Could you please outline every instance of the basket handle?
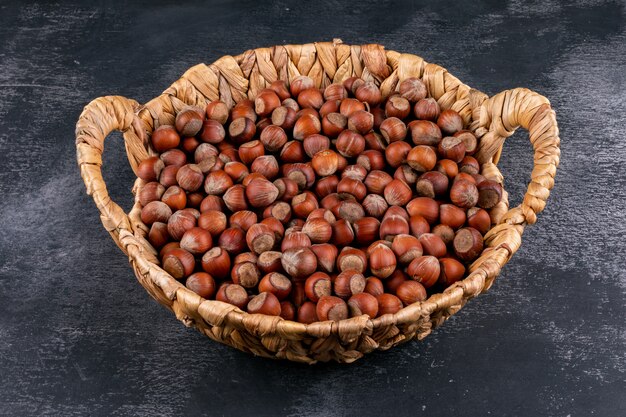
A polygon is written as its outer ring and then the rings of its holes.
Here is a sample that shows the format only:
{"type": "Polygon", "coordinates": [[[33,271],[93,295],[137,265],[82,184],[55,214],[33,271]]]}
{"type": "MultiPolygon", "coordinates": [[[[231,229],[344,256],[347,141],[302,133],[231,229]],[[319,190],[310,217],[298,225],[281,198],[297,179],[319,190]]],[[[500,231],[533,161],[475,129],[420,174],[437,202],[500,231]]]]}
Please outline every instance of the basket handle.
{"type": "Polygon", "coordinates": [[[96,205],[100,212],[101,221],[118,246],[127,254],[129,254],[123,241],[125,236],[133,237],[133,229],[131,220],[121,207],[110,198],[101,172],[102,156],[104,149],[104,140],[110,133],[117,130],[124,133],[125,145],[131,166],[135,172],[139,162],[149,156],[148,152],[144,146],[145,132],[141,127],[140,121],[136,113],[140,107],[136,101],[120,96],[106,96],[95,99],[86,106],[80,116],[76,126],[76,137],[77,159],[88,194],[92,196],[96,205]]]}
{"type": "Polygon", "coordinates": [[[545,207],[547,199],[554,184],[554,178],[560,157],[560,144],[559,133],[555,114],[547,98],[523,87],[503,91],[484,101],[480,110],[479,130],[486,131],[481,138],[480,145],[476,157],[481,164],[498,162],[505,139],[513,134],[517,128],[521,126],[529,131],[529,138],[534,150],[534,165],[531,175],[531,181],[528,186],[523,200],[520,205],[509,210],[499,219],[499,223],[506,223],[518,225],[529,224],[535,224],[538,215],[545,207]]]}

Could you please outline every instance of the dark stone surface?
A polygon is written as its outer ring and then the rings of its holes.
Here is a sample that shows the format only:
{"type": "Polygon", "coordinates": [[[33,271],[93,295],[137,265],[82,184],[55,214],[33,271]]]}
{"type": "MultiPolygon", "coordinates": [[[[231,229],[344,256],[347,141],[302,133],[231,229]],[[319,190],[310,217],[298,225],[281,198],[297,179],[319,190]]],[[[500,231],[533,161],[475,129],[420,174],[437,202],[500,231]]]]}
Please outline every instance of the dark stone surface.
{"type": "MultiPolygon", "coordinates": [[[[626,111],[626,21],[623,2],[521,2],[517,1],[447,2],[308,2],[284,1],[261,5],[254,1],[170,4],[161,1],[32,3],[4,0],[0,6],[0,409],[1,415],[275,415],[592,416],[626,416],[626,271],[626,186],[624,126],[626,111]],[[466,83],[489,94],[521,85],[549,96],[557,112],[562,141],[562,162],[553,194],[537,225],[526,230],[522,247],[487,294],[475,300],[424,341],[367,356],[351,366],[332,364],[311,367],[255,358],[213,342],[182,325],[138,286],[126,259],[102,228],[95,205],[86,194],[75,162],[74,125],[83,106],[98,95],[119,94],[145,102],[162,91],[192,65],[259,46],[329,40],[336,36],[349,43],[381,42],[391,49],[413,53],[444,66],[466,83]]],[[[520,201],[533,163],[526,134],[518,133],[507,142],[501,166],[513,204],[520,201]]],[[[118,134],[107,142],[104,172],[112,197],[128,209],[133,178],[118,134]]]]}

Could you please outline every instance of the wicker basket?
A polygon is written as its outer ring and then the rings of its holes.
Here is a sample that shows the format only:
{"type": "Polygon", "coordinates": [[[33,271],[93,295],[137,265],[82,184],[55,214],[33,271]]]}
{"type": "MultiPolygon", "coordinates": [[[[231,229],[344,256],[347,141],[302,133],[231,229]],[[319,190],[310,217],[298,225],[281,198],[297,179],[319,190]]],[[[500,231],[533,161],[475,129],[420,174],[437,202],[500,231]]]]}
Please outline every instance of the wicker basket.
{"type": "MultiPolygon", "coordinates": [[[[256,355],[310,363],[325,361],[351,362],[376,349],[385,350],[414,338],[422,339],[470,300],[490,287],[503,266],[519,248],[524,227],[536,222],[536,215],[544,209],[560,157],[558,130],[554,113],[545,97],[524,88],[508,90],[490,97],[465,85],[440,66],[428,63],[418,56],[389,51],[378,45],[348,46],[337,40],[333,42],[279,46],[250,50],[236,57],[225,56],[210,65],[201,64],[193,67],[159,96],[144,105],[120,96],[101,97],[86,105],[76,126],[77,157],[83,179],[101,214],[102,223],[128,258],[139,281],[151,296],[168,308],[187,326],[193,326],[212,339],[256,355]],[[220,99],[230,106],[241,100],[253,97],[275,79],[290,80],[301,74],[310,76],[320,87],[355,76],[376,82],[385,97],[395,90],[402,79],[419,76],[442,108],[456,110],[480,140],[477,158],[482,164],[482,174],[501,183],[503,178],[496,166],[505,139],[520,126],[528,130],[534,150],[534,165],[529,186],[521,205],[509,210],[506,196],[490,213],[494,227],[485,235],[485,251],[471,266],[469,277],[424,301],[410,305],[398,312],[373,319],[363,316],[336,322],[319,322],[307,325],[275,317],[246,313],[229,304],[206,300],[191,291],[160,268],[157,253],[146,239],[148,229],[140,220],[141,207],[136,197],[133,209],[127,214],[109,197],[101,172],[104,138],[115,129],[123,132],[128,158],[134,171],[142,160],[153,154],[149,139],[151,132],[161,124],[173,124],[176,113],[187,105],[205,106],[209,101],[220,99]]],[[[137,195],[144,182],[138,178],[132,191],[137,195]]]]}

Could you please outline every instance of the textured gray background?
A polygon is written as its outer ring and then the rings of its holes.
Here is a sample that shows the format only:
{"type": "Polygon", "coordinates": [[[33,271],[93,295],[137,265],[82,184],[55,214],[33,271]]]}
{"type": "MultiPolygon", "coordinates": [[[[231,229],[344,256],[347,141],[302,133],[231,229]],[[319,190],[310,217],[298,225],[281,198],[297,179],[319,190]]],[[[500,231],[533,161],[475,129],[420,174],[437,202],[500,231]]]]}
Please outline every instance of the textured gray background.
{"type": "MultiPolygon", "coordinates": [[[[398,3],[366,0],[347,6],[335,1],[303,3],[282,1],[264,5],[249,1],[169,6],[159,1],[126,2],[78,1],[53,5],[3,0],[0,7],[0,415],[243,415],[314,415],[551,416],[626,416],[626,272],[626,175],[623,164],[626,157],[626,24],[624,2],[534,2],[510,1],[398,3]],[[83,106],[98,95],[121,94],[145,102],[162,91],[192,65],[255,47],[331,39],[336,36],[348,43],[381,42],[391,49],[413,53],[444,66],[465,82],[489,94],[517,86],[530,87],[550,98],[557,113],[562,139],[562,162],[550,201],[536,226],[527,229],[522,247],[486,295],[479,297],[424,341],[371,355],[350,366],[324,365],[310,367],[255,358],[217,344],[182,326],[169,312],[152,301],[136,281],[127,262],[102,227],[93,202],[86,195],[75,161],[74,124],[83,106]]],[[[533,163],[526,134],[518,133],[507,142],[501,165],[513,203],[520,201],[533,163]]],[[[126,208],[130,207],[132,175],[118,134],[107,142],[104,172],[112,197],[126,208]]]]}

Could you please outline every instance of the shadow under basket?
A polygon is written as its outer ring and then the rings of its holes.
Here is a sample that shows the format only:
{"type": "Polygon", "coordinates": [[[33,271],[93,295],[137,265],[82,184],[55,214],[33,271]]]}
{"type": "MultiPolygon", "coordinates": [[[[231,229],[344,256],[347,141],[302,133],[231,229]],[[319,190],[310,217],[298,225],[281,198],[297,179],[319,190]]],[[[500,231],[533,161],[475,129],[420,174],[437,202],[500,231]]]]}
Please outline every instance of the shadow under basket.
{"type": "MultiPolygon", "coordinates": [[[[259,356],[309,363],[324,361],[351,362],[374,350],[385,350],[414,338],[421,339],[463,307],[466,302],[489,288],[503,266],[519,248],[525,225],[536,223],[536,215],[543,210],[552,187],[560,156],[558,130],[555,114],[546,98],[528,89],[518,88],[504,91],[490,97],[465,85],[440,66],[426,62],[418,56],[389,51],[376,44],[352,46],[336,41],[301,45],[288,45],[250,50],[238,56],[225,56],[210,65],[200,64],[193,67],[159,96],[144,105],[122,96],[100,97],[88,104],[79,118],[76,129],[77,159],[88,193],[92,196],[100,212],[103,225],[126,255],[140,283],[152,297],[175,313],[186,326],[193,326],[209,338],[259,356]],[[423,80],[430,96],[437,100],[442,109],[454,109],[480,140],[480,148],[475,156],[482,165],[482,175],[501,183],[504,179],[496,166],[505,140],[520,126],[528,130],[534,153],[534,166],[523,203],[509,210],[506,191],[501,202],[491,210],[492,229],[484,236],[484,252],[471,266],[467,277],[424,301],[407,306],[398,312],[371,319],[366,315],[335,322],[325,321],[307,325],[278,317],[247,313],[230,304],[204,299],[184,286],[161,268],[156,251],[146,239],[148,228],[140,219],[141,205],[136,197],[134,206],[128,214],[109,197],[101,172],[105,136],[115,130],[122,131],[130,164],[134,171],[141,161],[154,154],[149,138],[154,129],[164,124],[174,124],[175,114],[187,105],[205,106],[211,101],[220,99],[230,107],[239,101],[255,97],[258,92],[277,79],[289,81],[300,75],[309,75],[320,88],[356,75],[377,84],[385,98],[395,91],[402,80],[415,76],[423,80]]],[[[136,196],[145,182],[138,178],[132,190],[136,196]]]]}

